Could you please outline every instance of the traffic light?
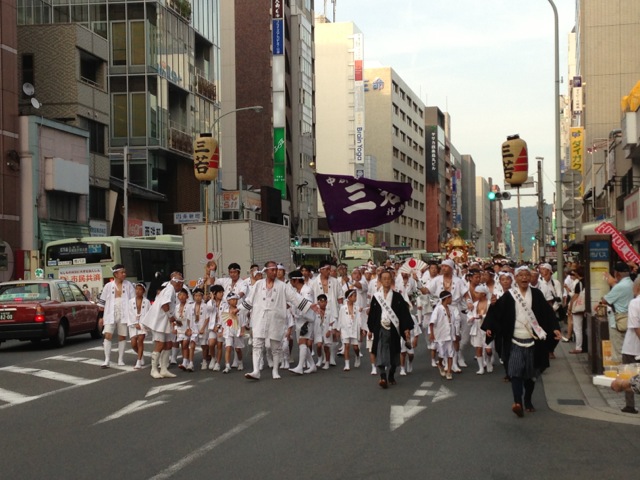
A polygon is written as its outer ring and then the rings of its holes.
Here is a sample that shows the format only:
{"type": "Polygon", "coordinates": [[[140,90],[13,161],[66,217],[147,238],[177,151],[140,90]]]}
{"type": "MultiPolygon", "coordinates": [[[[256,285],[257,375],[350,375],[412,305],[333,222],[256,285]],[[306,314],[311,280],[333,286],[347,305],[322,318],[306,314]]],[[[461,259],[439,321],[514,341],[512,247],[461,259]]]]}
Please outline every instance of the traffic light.
{"type": "Polygon", "coordinates": [[[536,236],[534,235],[532,235],[531,238],[532,241],[535,241],[536,240],[536,236]]]}
{"type": "Polygon", "coordinates": [[[556,246],[556,242],[555,237],[552,236],[550,240],[550,243],[549,243],[551,247],[555,247],[556,246]]]}
{"type": "Polygon", "coordinates": [[[487,194],[487,196],[490,201],[509,200],[510,200],[511,196],[512,195],[508,192],[498,192],[492,191],[487,194]]]}

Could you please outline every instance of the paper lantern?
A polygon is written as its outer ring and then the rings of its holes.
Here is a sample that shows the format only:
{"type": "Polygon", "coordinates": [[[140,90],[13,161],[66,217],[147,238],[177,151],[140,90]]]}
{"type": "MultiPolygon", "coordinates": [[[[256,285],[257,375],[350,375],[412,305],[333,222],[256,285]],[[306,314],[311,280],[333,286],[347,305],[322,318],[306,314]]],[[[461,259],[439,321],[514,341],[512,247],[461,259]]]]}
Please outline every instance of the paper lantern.
{"type": "Polygon", "coordinates": [[[527,181],[528,175],[528,156],[527,145],[525,141],[520,139],[519,135],[508,136],[506,141],[502,144],[502,157],[505,182],[513,186],[519,187],[527,181]]]}
{"type": "Polygon", "coordinates": [[[194,152],[193,156],[194,164],[194,172],[196,179],[202,182],[210,182],[217,179],[219,166],[220,164],[218,143],[211,133],[202,133],[197,136],[194,145],[194,152]]]}

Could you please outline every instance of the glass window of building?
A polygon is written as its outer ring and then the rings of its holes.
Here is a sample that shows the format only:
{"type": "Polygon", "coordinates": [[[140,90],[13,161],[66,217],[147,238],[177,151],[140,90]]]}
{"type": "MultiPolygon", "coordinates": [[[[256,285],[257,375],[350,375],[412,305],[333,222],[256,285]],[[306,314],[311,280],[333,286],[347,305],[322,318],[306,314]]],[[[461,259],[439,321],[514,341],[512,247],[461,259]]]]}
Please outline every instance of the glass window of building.
{"type": "Polygon", "coordinates": [[[58,191],[49,191],[47,194],[47,212],[48,210],[50,220],[76,222],[78,221],[78,196],[73,194],[66,193],[58,191]]]}
{"type": "Polygon", "coordinates": [[[127,64],[127,41],[126,22],[112,22],[111,27],[112,65],[117,66],[127,64]]]}
{"type": "Polygon", "coordinates": [[[128,119],[128,105],[126,93],[118,94],[113,93],[112,96],[112,115],[111,119],[113,127],[112,132],[114,138],[128,137],[128,131],[127,127],[128,119]]]}
{"type": "Polygon", "coordinates": [[[133,21],[129,23],[130,35],[130,39],[131,65],[145,65],[146,61],[146,49],[145,26],[143,21],[133,21]]]}

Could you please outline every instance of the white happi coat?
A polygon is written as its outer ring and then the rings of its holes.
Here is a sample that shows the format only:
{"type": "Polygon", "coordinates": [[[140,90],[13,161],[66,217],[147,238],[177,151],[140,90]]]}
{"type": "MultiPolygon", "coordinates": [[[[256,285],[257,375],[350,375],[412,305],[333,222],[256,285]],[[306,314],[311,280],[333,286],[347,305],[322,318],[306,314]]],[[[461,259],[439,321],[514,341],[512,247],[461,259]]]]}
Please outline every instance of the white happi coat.
{"type": "Polygon", "coordinates": [[[146,327],[153,331],[164,333],[171,333],[172,327],[169,318],[175,315],[176,301],[176,291],[172,284],[170,283],[157,295],[153,304],[141,322],[146,327]],[[162,311],[162,306],[169,304],[169,312],[162,311]]]}
{"type": "Polygon", "coordinates": [[[135,297],[129,301],[129,326],[133,326],[136,324],[140,323],[141,319],[147,314],[151,307],[151,302],[145,297],[142,298],[140,313],[138,315],[136,298],[135,297]]]}
{"type": "MultiPolygon", "coordinates": [[[[104,325],[116,323],[115,314],[116,288],[115,281],[111,281],[105,285],[105,286],[97,303],[104,308],[103,321],[104,325]]],[[[135,288],[131,282],[125,279],[122,283],[121,301],[122,313],[121,323],[125,324],[129,324],[129,318],[130,314],[129,303],[132,298],[135,298],[135,288]]]]}
{"type": "Polygon", "coordinates": [[[217,279],[215,283],[222,286],[224,289],[224,293],[223,300],[224,302],[230,292],[234,292],[241,298],[246,295],[249,289],[249,282],[243,279],[239,278],[234,285],[232,279],[227,277],[217,279]]]}
{"type": "Polygon", "coordinates": [[[337,322],[340,306],[339,299],[342,299],[342,286],[340,281],[333,277],[329,276],[328,281],[328,292],[324,293],[321,275],[318,275],[311,280],[310,285],[313,291],[314,299],[315,302],[320,294],[325,294],[327,297],[327,312],[332,319],[331,321],[337,322]]]}
{"type": "MultiPolygon", "coordinates": [[[[467,310],[467,306],[465,298],[466,293],[469,291],[469,287],[464,280],[454,274],[452,277],[452,288],[451,286],[452,301],[451,305],[457,308],[459,313],[462,313],[462,311],[467,310]]],[[[428,289],[433,296],[439,297],[440,293],[444,290],[444,279],[443,275],[439,275],[429,282],[428,289]]]]}
{"type": "Polygon", "coordinates": [[[251,322],[252,334],[254,338],[268,338],[275,341],[281,341],[287,327],[287,302],[305,314],[312,304],[295,290],[292,286],[275,278],[272,289],[267,289],[267,279],[260,279],[248,295],[239,303],[238,308],[251,311],[251,322]]]}

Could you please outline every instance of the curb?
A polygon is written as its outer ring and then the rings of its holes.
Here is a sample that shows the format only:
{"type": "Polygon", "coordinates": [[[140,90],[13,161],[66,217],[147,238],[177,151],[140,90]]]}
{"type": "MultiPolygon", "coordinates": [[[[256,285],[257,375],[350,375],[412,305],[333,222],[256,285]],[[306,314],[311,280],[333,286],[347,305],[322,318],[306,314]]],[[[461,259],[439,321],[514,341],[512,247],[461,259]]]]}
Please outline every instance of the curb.
{"type": "MultiPolygon", "coordinates": [[[[578,355],[569,354],[569,345],[561,342],[555,350],[556,359],[551,361],[551,367],[542,374],[542,381],[547,402],[550,409],[558,413],[584,418],[622,424],[640,426],[640,416],[636,414],[627,414],[611,407],[603,395],[604,387],[597,387],[593,385],[592,377],[588,369],[586,354],[578,355]]],[[[622,402],[624,397],[622,393],[611,392],[614,396],[619,395],[622,402]]]]}

